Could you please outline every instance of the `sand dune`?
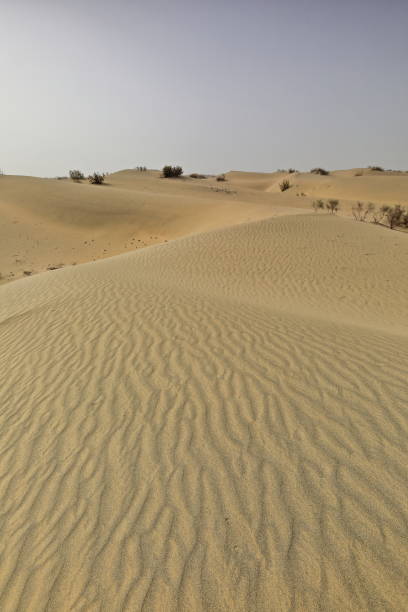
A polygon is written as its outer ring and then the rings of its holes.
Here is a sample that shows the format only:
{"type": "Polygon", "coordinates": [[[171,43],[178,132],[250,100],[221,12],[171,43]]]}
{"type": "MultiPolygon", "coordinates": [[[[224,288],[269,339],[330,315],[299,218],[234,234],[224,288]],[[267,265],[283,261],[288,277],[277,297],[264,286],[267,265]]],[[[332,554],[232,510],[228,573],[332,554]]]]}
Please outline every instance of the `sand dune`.
{"type": "MultiPolygon", "coordinates": [[[[173,611],[405,610],[408,597],[407,498],[408,424],[408,278],[404,271],[408,250],[407,235],[347,219],[314,214],[281,217],[195,235],[109,259],[20,280],[0,286],[0,436],[1,545],[0,606],[2,610],[173,611]]],[[[256,206],[266,206],[273,194],[266,193],[256,206]]],[[[229,185],[242,183],[246,178],[230,177],[229,185]]],[[[249,197],[242,185],[244,204],[249,197]]]]}
{"type": "Polygon", "coordinates": [[[214,177],[203,180],[185,178],[178,180],[161,179],[159,172],[151,171],[144,173],[130,170],[111,174],[104,186],[89,185],[87,181],[77,184],[67,180],[6,176],[0,177],[0,282],[5,282],[48,269],[96,260],[194,233],[283,214],[296,213],[309,208],[307,204],[294,197],[283,200],[279,197],[217,183],[214,177]]]}
{"type": "Polygon", "coordinates": [[[365,169],[351,169],[353,170],[335,171],[326,176],[309,173],[294,173],[290,174],[281,172],[266,174],[239,172],[231,172],[227,174],[231,184],[242,187],[246,186],[253,190],[272,193],[280,193],[279,183],[284,179],[288,179],[291,184],[291,189],[282,194],[282,198],[289,198],[296,194],[311,198],[339,198],[346,206],[346,211],[350,210],[346,203],[353,203],[358,200],[369,201],[379,204],[386,203],[408,205],[408,172],[375,172],[365,169]]]}
{"type": "Polygon", "coordinates": [[[177,180],[162,179],[158,171],[138,172],[130,169],[109,175],[105,186],[90,185],[85,181],[79,184],[66,180],[5,176],[0,177],[0,284],[46,270],[97,260],[196,233],[276,216],[310,212],[313,199],[334,197],[341,200],[341,215],[348,216],[356,200],[369,201],[377,203],[408,204],[408,173],[379,173],[357,170],[333,172],[328,177],[305,174],[229,172],[225,183],[218,183],[214,177],[198,180],[187,177],[177,180]],[[290,179],[291,189],[282,193],[279,186],[284,177],[290,179]]]}

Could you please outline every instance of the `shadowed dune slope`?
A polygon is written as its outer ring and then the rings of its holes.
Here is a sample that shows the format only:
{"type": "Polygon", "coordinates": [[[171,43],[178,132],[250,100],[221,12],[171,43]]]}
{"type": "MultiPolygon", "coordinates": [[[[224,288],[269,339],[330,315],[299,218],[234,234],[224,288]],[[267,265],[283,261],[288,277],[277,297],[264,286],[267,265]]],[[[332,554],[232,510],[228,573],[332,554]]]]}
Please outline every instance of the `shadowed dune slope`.
{"type": "Polygon", "coordinates": [[[399,233],[330,216],[300,215],[253,223],[193,236],[105,260],[17,281],[0,287],[0,488],[2,503],[0,527],[0,609],[9,611],[246,611],[366,611],[405,611],[408,594],[407,502],[408,422],[408,331],[407,327],[408,279],[404,271],[408,257],[408,237],[399,233]]]}

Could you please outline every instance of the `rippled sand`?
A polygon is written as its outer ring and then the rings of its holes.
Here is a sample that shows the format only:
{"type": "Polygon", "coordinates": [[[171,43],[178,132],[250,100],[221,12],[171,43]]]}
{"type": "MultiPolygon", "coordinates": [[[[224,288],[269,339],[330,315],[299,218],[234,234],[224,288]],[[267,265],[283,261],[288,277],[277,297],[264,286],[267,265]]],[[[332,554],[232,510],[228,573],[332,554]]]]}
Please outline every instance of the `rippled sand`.
{"type": "Polygon", "coordinates": [[[191,236],[106,260],[34,276],[0,286],[0,609],[7,611],[161,611],[404,611],[408,600],[407,494],[408,430],[407,235],[341,218],[313,214],[276,218],[191,236]]]}

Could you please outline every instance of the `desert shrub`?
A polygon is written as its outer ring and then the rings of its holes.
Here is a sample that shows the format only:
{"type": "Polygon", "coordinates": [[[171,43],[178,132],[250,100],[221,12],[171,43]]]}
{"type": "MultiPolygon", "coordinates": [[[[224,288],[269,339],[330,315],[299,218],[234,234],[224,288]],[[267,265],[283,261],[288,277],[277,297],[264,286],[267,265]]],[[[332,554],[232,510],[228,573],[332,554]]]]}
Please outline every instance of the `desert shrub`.
{"type": "Polygon", "coordinates": [[[221,174],[216,177],[216,180],[219,182],[225,182],[227,180],[225,176],[225,174],[221,174]]]}
{"type": "Polygon", "coordinates": [[[373,204],[372,215],[372,222],[376,224],[380,224],[384,217],[384,210],[383,212],[382,207],[379,209],[377,209],[373,204]]]}
{"type": "Polygon", "coordinates": [[[192,173],[189,175],[191,178],[198,179],[205,179],[206,177],[205,175],[197,173],[192,173]]]}
{"type": "Polygon", "coordinates": [[[323,176],[329,175],[329,171],[326,170],[322,168],[317,167],[319,168],[312,168],[310,172],[314,174],[321,175],[325,175],[323,176]]]}
{"type": "Polygon", "coordinates": [[[138,166],[137,165],[136,170],[140,172],[145,172],[147,169],[147,167],[143,166],[138,166]]]}
{"type": "Polygon", "coordinates": [[[80,170],[70,170],[69,173],[70,178],[74,181],[77,182],[84,180],[85,176],[84,175],[80,170]]]}
{"type": "Polygon", "coordinates": [[[183,173],[183,170],[181,166],[175,166],[167,165],[162,168],[163,177],[168,178],[180,177],[183,173]]]}
{"type": "Polygon", "coordinates": [[[405,220],[406,211],[399,205],[391,206],[383,205],[380,210],[384,213],[384,217],[388,224],[391,230],[399,226],[404,226],[405,220]]]}
{"type": "Polygon", "coordinates": [[[375,208],[373,203],[369,203],[364,205],[362,202],[357,202],[355,206],[352,207],[352,213],[354,217],[358,221],[365,222],[370,214],[373,214],[375,208]]]}
{"type": "Polygon", "coordinates": [[[329,199],[326,203],[326,208],[330,214],[335,214],[338,212],[339,208],[339,200],[335,199],[329,199]]]}
{"type": "Polygon", "coordinates": [[[291,186],[290,182],[288,179],[284,179],[279,185],[280,189],[282,192],[288,190],[291,186]]]}
{"type": "Polygon", "coordinates": [[[378,166],[369,166],[368,168],[373,171],[383,172],[385,170],[382,167],[378,166]]]}
{"type": "Polygon", "coordinates": [[[324,209],[324,201],[322,200],[314,200],[312,204],[313,208],[315,211],[316,212],[319,210],[324,209]]]}
{"type": "Polygon", "coordinates": [[[104,183],[105,178],[105,174],[101,173],[94,172],[92,175],[89,175],[88,179],[91,184],[95,184],[100,185],[104,183]]]}
{"type": "Polygon", "coordinates": [[[289,168],[288,171],[289,174],[296,173],[297,171],[297,170],[293,168],[289,168]]]}

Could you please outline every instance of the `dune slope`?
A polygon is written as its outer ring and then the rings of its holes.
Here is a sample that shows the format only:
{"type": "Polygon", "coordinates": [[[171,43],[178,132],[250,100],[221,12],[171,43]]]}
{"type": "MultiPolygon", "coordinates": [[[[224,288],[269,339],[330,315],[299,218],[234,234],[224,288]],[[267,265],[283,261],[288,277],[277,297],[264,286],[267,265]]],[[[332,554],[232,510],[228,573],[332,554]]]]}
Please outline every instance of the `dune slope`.
{"type": "Polygon", "coordinates": [[[0,608],[6,610],[202,611],[339,610],[405,610],[408,593],[407,505],[408,417],[408,333],[406,317],[408,278],[402,273],[408,257],[408,242],[404,234],[328,216],[306,215],[273,219],[193,236],[105,260],[17,281],[0,287],[0,493],[3,500],[0,525],[0,608]]]}
{"type": "Polygon", "coordinates": [[[190,234],[282,214],[298,213],[308,206],[295,197],[283,200],[276,194],[267,194],[216,182],[215,178],[196,180],[187,177],[180,179],[162,179],[157,171],[140,172],[129,170],[108,175],[106,185],[100,186],[91,185],[86,181],[75,183],[69,180],[44,179],[16,176],[0,176],[0,284],[49,269],[68,266],[91,261],[134,250],[190,234]]]}

